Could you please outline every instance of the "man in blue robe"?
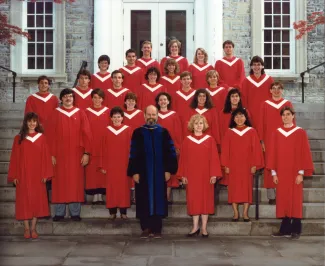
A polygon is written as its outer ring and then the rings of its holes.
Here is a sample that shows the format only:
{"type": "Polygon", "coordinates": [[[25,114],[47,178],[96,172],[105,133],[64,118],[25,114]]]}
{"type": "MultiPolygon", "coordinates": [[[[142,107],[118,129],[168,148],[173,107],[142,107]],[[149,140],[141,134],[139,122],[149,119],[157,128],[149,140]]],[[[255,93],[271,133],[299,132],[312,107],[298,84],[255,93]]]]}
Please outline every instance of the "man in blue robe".
{"type": "Polygon", "coordinates": [[[140,219],[140,223],[142,231],[141,238],[147,238],[150,236],[156,238],[161,238],[162,222],[162,218],[168,215],[168,207],[166,193],[166,182],[170,179],[170,175],[177,173],[177,161],[176,154],[173,142],[167,129],[163,128],[157,124],[158,114],[158,109],[154,106],[150,105],[145,110],[145,116],[146,124],[134,130],[132,137],[128,170],[128,175],[134,179],[135,183],[136,207],[136,217],[140,219]]]}

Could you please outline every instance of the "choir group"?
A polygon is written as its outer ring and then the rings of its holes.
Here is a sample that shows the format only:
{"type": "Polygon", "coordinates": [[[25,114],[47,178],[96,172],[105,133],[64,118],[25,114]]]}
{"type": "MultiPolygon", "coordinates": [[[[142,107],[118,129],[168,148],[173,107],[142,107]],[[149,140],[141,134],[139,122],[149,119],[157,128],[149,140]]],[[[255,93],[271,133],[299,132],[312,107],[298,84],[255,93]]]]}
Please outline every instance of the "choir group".
{"type": "Polygon", "coordinates": [[[243,60],[234,56],[234,43],[226,40],[223,45],[225,57],[217,61],[214,67],[208,63],[208,54],[203,48],[197,48],[192,65],[180,54],[181,43],[175,39],[168,44],[170,55],[162,59],[160,63],[151,58],[152,44],[146,40],[142,45],[143,56],[138,59],[133,49],[126,50],[127,65],[109,74],[110,59],[106,54],[98,58],[99,72],[92,75],[86,69],[78,73],[78,87],[71,89],[63,89],[60,94],[60,106],[57,97],[49,92],[50,79],[44,75],[38,78],[39,91],[27,98],[25,116],[20,133],[14,139],[8,176],[8,180],[16,185],[16,218],[25,222],[24,238],[37,238],[36,224],[37,218],[49,215],[46,185],[48,181],[52,182],[51,202],[55,204],[54,222],[64,219],[67,204],[72,221],[80,221],[81,204],[85,199],[84,191],[93,196],[93,204],[105,204],[102,194],[106,194],[106,206],[113,221],[116,217],[118,208],[122,219],[127,219],[127,209],[132,204],[137,204],[133,191],[139,180],[127,176],[132,132],[147,123],[146,108],[152,104],[157,107],[157,123],[167,129],[173,141],[179,164],[177,173],[171,176],[167,182],[166,201],[172,205],[171,188],[186,187],[187,212],[193,219],[193,227],[188,236],[198,235],[201,230],[203,236],[208,236],[207,227],[208,215],[215,213],[214,193],[216,184],[228,186],[228,203],[232,205],[234,214],[231,221],[236,222],[240,219],[238,204],[244,204],[242,219],[249,223],[248,209],[252,202],[253,176],[259,169],[264,169],[264,187],[268,189],[269,204],[276,204],[276,217],[282,218],[281,229],[273,236],[289,236],[297,239],[301,232],[303,192],[303,176],[312,175],[313,167],[307,136],[304,130],[296,126],[293,107],[290,101],[283,99],[283,85],[265,73],[263,59],[257,55],[251,59],[249,76],[245,77],[243,60]],[[28,220],[32,220],[31,229],[28,220]]]}

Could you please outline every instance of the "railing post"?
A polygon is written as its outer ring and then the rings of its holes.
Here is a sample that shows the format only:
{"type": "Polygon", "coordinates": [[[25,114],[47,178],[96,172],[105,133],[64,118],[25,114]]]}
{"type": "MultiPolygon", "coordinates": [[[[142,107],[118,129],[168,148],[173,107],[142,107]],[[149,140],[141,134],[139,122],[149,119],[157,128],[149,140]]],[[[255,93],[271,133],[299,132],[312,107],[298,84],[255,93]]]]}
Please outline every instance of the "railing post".
{"type": "Polygon", "coordinates": [[[16,93],[15,89],[16,85],[16,81],[15,80],[17,75],[16,72],[11,73],[13,74],[13,103],[15,103],[15,97],[16,93]]]}
{"type": "Polygon", "coordinates": [[[254,173],[255,181],[255,206],[256,204],[255,213],[255,219],[258,220],[259,220],[259,171],[256,171],[255,175],[254,173]]]}
{"type": "Polygon", "coordinates": [[[302,79],[302,103],[304,103],[304,80],[305,72],[302,72],[300,75],[302,79]]]}

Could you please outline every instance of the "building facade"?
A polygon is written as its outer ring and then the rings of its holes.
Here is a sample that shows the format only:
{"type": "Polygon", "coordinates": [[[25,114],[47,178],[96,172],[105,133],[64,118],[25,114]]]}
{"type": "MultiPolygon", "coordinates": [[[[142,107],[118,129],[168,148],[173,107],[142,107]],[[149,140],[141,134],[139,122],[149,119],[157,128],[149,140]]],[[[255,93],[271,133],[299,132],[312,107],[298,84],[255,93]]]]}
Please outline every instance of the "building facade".
{"type": "MultiPolygon", "coordinates": [[[[166,54],[166,47],[169,40],[176,37],[182,44],[182,55],[192,62],[196,48],[203,47],[209,53],[209,62],[214,65],[215,61],[223,56],[222,42],[229,39],[235,43],[235,55],[242,58],[245,63],[246,74],[248,74],[250,58],[256,55],[264,57],[266,73],[285,83],[285,97],[295,102],[301,102],[301,83],[300,72],[324,62],[324,25],[319,26],[301,40],[295,40],[296,33],[292,25],[293,21],[304,20],[314,11],[324,11],[324,0],[150,0],[77,0],[73,3],[56,4],[49,0],[33,2],[29,1],[9,0],[0,6],[1,10],[9,15],[11,24],[19,26],[30,33],[32,39],[17,37],[17,46],[0,45],[0,65],[11,69],[17,73],[16,102],[24,102],[29,94],[37,91],[37,76],[44,74],[52,78],[52,91],[57,94],[63,88],[72,86],[83,61],[87,61],[90,72],[97,72],[97,57],[105,53],[111,57],[110,73],[125,64],[124,52],[132,46],[141,57],[140,47],[143,41],[149,39],[153,44],[152,57],[160,61],[166,54]]],[[[307,74],[305,80],[305,102],[325,102],[324,65],[307,74]]],[[[12,75],[0,70],[0,102],[12,102],[12,75]]]]}

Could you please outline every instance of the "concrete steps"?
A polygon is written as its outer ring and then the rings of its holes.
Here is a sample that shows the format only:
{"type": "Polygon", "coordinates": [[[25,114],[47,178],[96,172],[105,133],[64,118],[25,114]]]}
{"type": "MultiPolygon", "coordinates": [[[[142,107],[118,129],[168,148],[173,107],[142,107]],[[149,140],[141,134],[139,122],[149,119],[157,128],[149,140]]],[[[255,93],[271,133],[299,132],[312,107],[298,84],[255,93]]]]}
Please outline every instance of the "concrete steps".
{"type": "MultiPolygon", "coordinates": [[[[314,203],[318,203],[325,202],[325,188],[304,188],[304,202],[314,203]]],[[[15,187],[11,186],[5,187],[0,187],[0,202],[15,202],[15,187]]],[[[186,203],[186,193],[185,189],[172,189],[172,198],[174,203],[186,203]]],[[[216,194],[216,199],[221,203],[227,203],[228,197],[228,192],[226,188],[225,188],[218,191],[218,194],[216,194]]],[[[268,202],[266,189],[262,188],[259,188],[259,200],[264,203],[268,202]]],[[[87,202],[90,203],[92,202],[92,196],[87,195],[87,202]]],[[[255,196],[255,189],[253,189],[253,199],[255,196]]]]}
{"type": "MultiPolygon", "coordinates": [[[[138,220],[132,218],[127,221],[122,220],[118,218],[114,221],[110,221],[104,218],[102,219],[84,219],[80,222],[73,222],[68,219],[61,222],[53,222],[50,220],[39,220],[37,227],[38,232],[42,235],[67,235],[71,236],[84,235],[134,235],[139,236],[141,232],[138,220]]],[[[276,219],[261,219],[257,221],[253,219],[249,223],[241,221],[232,223],[230,219],[220,219],[210,217],[208,225],[208,230],[211,235],[236,236],[269,236],[274,232],[278,231],[280,224],[280,220],[276,219]]],[[[168,218],[163,220],[163,234],[178,235],[185,235],[191,230],[192,220],[189,216],[185,218],[168,218]]],[[[12,219],[0,219],[0,235],[22,235],[24,229],[23,222],[12,219]]],[[[324,219],[302,220],[302,235],[325,235],[325,226],[324,219]]]]}
{"type": "MultiPolygon", "coordinates": [[[[303,203],[303,217],[307,219],[324,219],[325,210],[324,203],[303,203]]],[[[83,204],[81,214],[81,218],[107,218],[109,215],[108,211],[105,206],[101,206],[88,204],[83,204]]],[[[187,212],[187,207],[185,203],[177,203],[169,206],[169,218],[181,218],[188,217],[187,212]]],[[[15,218],[15,202],[0,202],[0,218],[15,218]]],[[[215,214],[210,217],[225,218],[229,218],[233,216],[233,213],[231,205],[221,203],[216,205],[215,210],[215,214]]],[[[276,218],[275,213],[275,205],[261,204],[259,206],[259,210],[260,218],[276,218]]],[[[131,218],[135,218],[135,206],[131,206],[128,210],[128,216],[131,218]]],[[[255,205],[252,205],[249,210],[249,216],[254,218],[255,214],[255,205]]],[[[54,206],[52,203],[51,207],[51,211],[52,217],[54,214],[54,206]]]]}

